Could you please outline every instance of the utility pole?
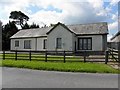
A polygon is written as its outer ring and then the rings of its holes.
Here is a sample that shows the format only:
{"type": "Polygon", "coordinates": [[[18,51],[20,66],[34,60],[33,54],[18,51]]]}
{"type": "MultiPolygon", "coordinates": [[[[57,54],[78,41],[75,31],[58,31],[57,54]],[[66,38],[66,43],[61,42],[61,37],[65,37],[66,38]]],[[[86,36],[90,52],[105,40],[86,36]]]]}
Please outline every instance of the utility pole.
{"type": "Polygon", "coordinates": [[[2,22],[0,20],[0,51],[2,51],[2,22]]]}

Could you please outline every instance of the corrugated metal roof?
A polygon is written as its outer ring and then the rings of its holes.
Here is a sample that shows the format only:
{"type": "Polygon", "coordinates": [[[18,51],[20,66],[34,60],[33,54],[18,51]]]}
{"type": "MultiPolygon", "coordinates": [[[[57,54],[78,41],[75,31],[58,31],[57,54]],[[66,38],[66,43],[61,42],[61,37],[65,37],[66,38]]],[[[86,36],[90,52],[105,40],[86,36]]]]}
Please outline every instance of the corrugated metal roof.
{"type": "MultiPolygon", "coordinates": [[[[79,35],[79,34],[83,35],[81,34],[107,34],[108,32],[108,26],[106,22],[100,22],[102,23],[98,23],[86,24],[82,24],[70,25],[66,25],[70,31],[74,32],[74,33],[79,35]]],[[[36,37],[47,36],[46,32],[47,33],[48,32],[53,28],[55,27],[47,27],[43,28],[31,29],[21,30],[11,37],[12,38],[19,38],[32,37],[36,37]]],[[[61,22],[60,24],[62,25],[61,22]]]]}

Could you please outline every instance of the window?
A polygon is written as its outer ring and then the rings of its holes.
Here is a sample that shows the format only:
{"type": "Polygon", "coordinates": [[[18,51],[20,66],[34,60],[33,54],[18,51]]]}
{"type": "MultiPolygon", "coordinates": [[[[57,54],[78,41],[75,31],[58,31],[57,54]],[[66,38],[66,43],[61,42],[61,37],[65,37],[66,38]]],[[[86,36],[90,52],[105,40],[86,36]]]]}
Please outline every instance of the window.
{"type": "Polygon", "coordinates": [[[15,47],[19,47],[19,41],[15,41],[15,47]]]}
{"type": "Polygon", "coordinates": [[[47,49],[47,39],[44,39],[43,42],[43,49],[47,49]]]}
{"type": "Polygon", "coordinates": [[[62,39],[60,38],[56,38],[56,49],[61,49],[62,47],[62,39]]]}
{"type": "Polygon", "coordinates": [[[31,40],[25,40],[24,43],[24,49],[31,49],[31,40]]]}
{"type": "Polygon", "coordinates": [[[92,38],[78,38],[78,50],[92,50],[92,38]]]}

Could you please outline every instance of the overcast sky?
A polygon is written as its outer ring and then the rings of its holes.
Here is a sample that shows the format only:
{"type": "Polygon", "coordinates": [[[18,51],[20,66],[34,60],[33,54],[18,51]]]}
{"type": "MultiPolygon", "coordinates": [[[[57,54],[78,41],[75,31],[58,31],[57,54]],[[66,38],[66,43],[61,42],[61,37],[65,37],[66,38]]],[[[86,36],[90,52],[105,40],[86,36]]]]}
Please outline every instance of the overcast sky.
{"type": "Polygon", "coordinates": [[[120,0],[0,0],[0,19],[3,23],[4,24],[8,23],[9,19],[10,12],[15,10],[17,11],[21,11],[30,17],[29,21],[27,22],[30,24],[34,22],[40,25],[41,26],[46,25],[44,24],[49,25],[52,23],[63,22],[61,23],[68,24],[74,24],[89,23],[104,22],[108,22],[109,32],[108,39],[114,34],[118,31],[118,1],[120,0]]]}

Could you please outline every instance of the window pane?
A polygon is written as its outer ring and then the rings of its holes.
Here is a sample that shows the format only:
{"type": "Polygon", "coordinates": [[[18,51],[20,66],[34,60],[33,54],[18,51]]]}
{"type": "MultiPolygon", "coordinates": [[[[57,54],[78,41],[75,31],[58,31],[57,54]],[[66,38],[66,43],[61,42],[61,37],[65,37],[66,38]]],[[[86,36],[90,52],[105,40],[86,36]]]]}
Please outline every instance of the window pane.
{"type": "Polygon", "coordinates": [[[19,41],[15,41],[15,47],[19,47],[19,41]]]}
{"type": "Polygon", "coordinates": [[[47,47],[47,39],[44,39],[43,45],[44,43],[43,48],[44,49],[48,48],[47,47]]]}
{"type": "Polygon", "coordinates": [[[83,49],[86,50],[87,50],[87,39],[83,39],[83,49]]]}
{"type": "Polygon", "coordinates": [[[78,50],[91,50],[92,49],[92,45],[91,47],[92,43],[92,38],[78,38],[78,50]]]}
{"type": "Polygon", "coordinates": [[[83,46],[82,45],[82,39],[79,39],[79,48],[81,51],[83,46]]]}
{"type": "Polygon", "coordinates": [[[92,43],[91,39],[88,39],[88,48],[89,50],[92,49],[92,45],[91,47],[92,43]]]}
{"type": "Polygon", "coordinates": [[[57,49],[61,49],[62,47],[62,39],[61,38],[57,38],[56,43],[56,47],[57,49]]]}
{"type": "Polygon", "coordinates": [[[31,49],[31,40],[25,40],[24,43],[24,48],[27,49],[31,49]]]}

